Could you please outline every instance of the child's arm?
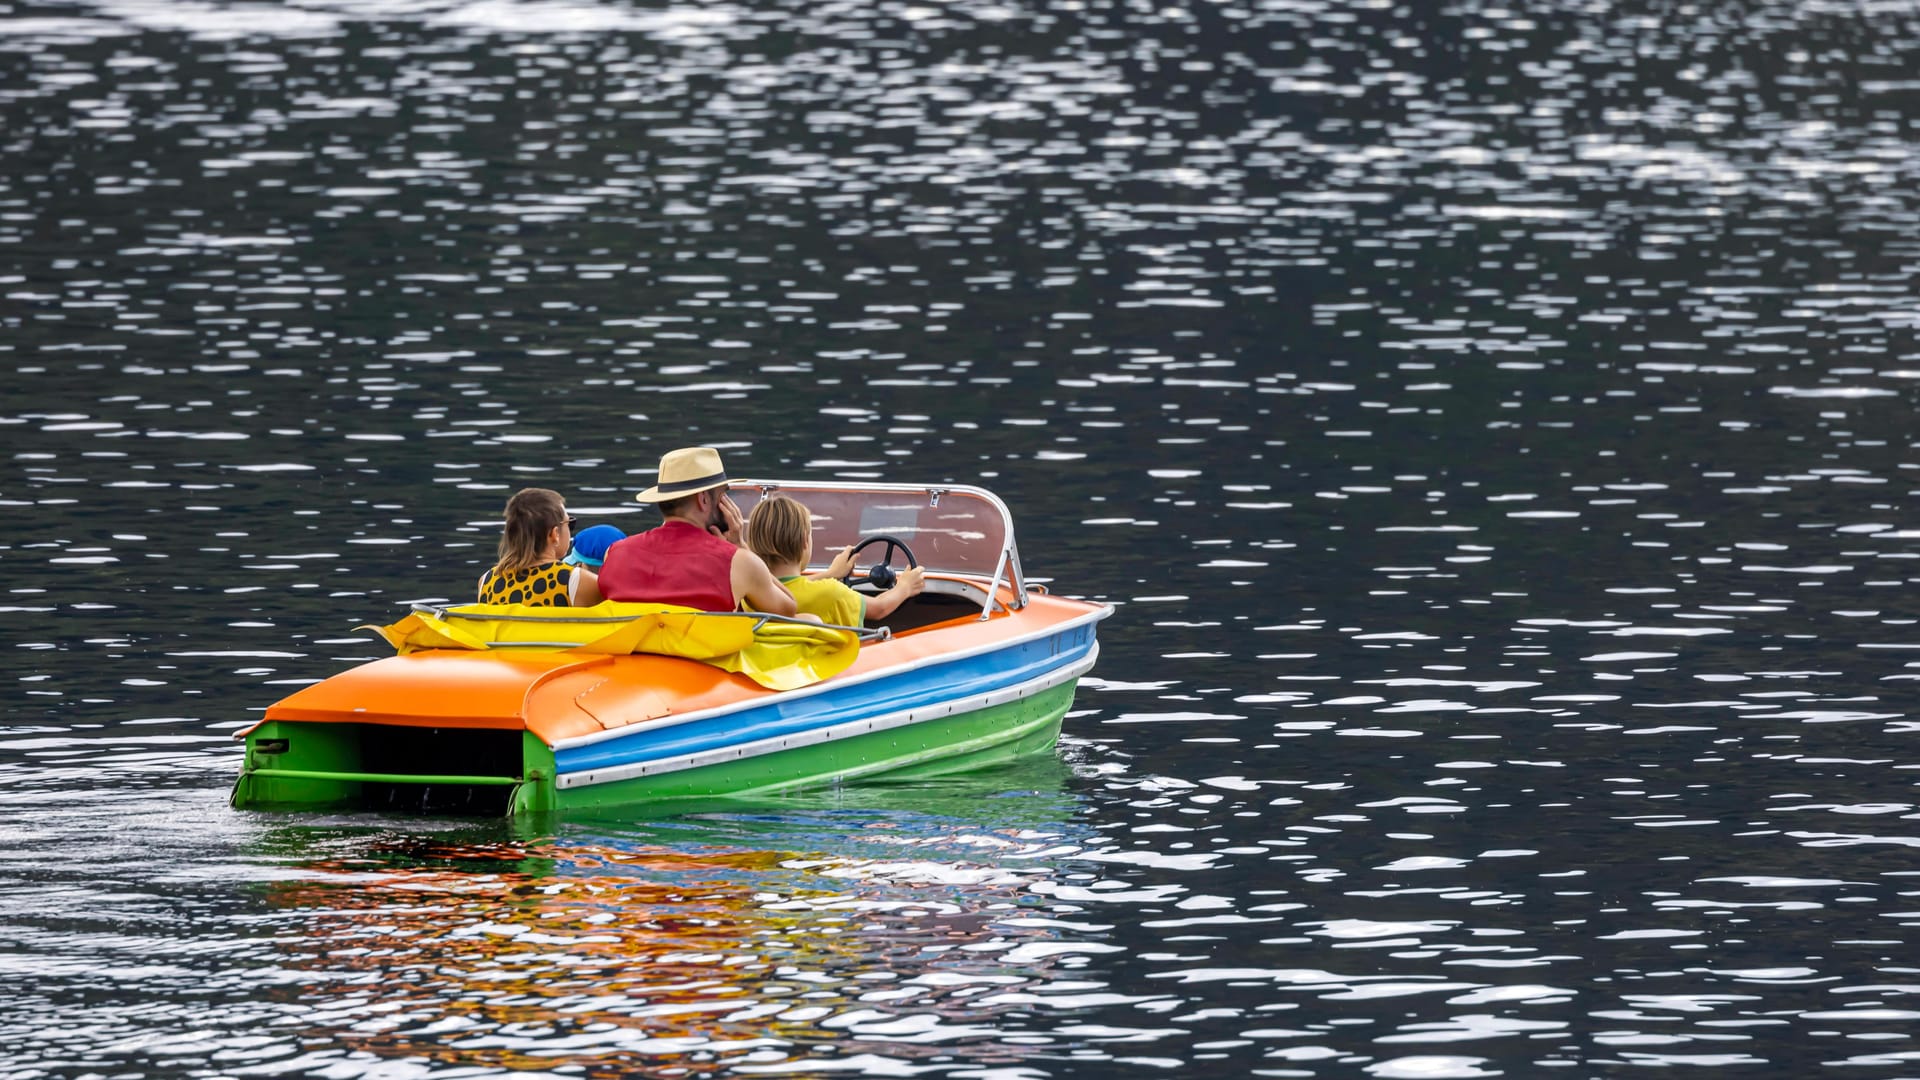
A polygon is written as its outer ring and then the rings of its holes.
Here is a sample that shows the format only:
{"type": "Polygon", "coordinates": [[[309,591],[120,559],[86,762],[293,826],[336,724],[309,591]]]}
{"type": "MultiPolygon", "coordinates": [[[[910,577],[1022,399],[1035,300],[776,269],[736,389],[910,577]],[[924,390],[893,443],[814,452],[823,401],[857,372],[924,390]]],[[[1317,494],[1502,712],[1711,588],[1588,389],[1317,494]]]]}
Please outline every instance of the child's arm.
{"type": "Polygon", "coordinates": [[[850,547],[843,547],[837,552],[828,568],[823,571],[814,571],[804,575],[811,579],[827,578],[842,579],[852,573],[854,566],[850,547]]]}
{"type": "Polygon", "coordinates": [[[575,566],[570,577],[570,605],[575,606],[593,606],[605,599],[598,586],[597,575],[585,567],[575,566]]]}
{"type": "Polygon", "coordinates": [[[893,612],[906,599],[919,594],[924,590],[924,568],[913,567],[901,572],[894,586],[877,596],[868,598],[866,602],[866,617],[870,620],[882,619],[893,612]]]}

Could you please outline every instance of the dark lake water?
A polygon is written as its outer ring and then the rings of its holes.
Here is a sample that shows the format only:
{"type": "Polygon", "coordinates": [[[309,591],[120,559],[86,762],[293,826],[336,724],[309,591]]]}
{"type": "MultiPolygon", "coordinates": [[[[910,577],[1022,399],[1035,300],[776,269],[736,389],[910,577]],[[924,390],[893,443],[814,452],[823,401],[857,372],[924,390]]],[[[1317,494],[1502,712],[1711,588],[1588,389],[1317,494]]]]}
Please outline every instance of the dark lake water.
{"type": "Polygon", "coordinates": [[[0,655],[0,1080],[52,1077],[1373,1077],[1600,1076],[1657,1068],[1764,1076],[1920,1076],[1920,796],[1914,405],[1920,373],[1920,19],[1908,3],[1417,3],[1317,0],[590,3],[532,0],[113,0],[45,6],[0,0],[0,655]],[[982,483],[1012,505],[1030,573],[1117,607],[1056,759],[962,780],[543,824],[232,812],[237,730],[288,690],[385,652],[356,626],[464,592],[489,560],[499,507],[517,486],[557,487],[584,521],[645,527],[632,498],[666,448],[717,444],[736,475],[982,483]]]}

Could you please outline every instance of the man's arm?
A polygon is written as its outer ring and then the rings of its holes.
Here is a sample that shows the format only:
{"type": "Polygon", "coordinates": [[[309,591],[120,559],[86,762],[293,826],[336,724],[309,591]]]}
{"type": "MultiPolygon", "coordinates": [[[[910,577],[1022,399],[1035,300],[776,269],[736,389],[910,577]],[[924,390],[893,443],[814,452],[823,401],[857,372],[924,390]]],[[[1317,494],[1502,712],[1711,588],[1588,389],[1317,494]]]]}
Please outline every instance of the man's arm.
{"type": "Polygon", "coordinates": [[[786,616],[797,615],[797,606],[790,592],[773,576],[763,559],[745,548],[736,551],[730,569],[730,577],[737,604],[742,598],[756,610],[765,613],[786,616]]]}

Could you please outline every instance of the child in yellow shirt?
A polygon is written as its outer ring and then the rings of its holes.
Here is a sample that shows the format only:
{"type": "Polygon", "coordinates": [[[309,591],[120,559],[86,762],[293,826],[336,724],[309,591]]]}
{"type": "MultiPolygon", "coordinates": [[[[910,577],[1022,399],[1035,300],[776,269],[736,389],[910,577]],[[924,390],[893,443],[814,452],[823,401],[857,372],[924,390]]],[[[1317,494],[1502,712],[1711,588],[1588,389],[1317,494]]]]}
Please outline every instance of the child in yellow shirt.
{"type": "Polygon", "coordinates": [[[774,493],[756,505],[746,521],[743,545],[761,557],[781,583],[791,592],[801,615],[811,615],[830,625],[861,627],[866,619],[883,619],[908,598],[924,591],[924,570],[916,566],[900,572],[894,586],[872,598],[853,590],[840,580],[854,570],[850,550],[843,547],[826,570],[805,573],[812,556],[812,520],[808,507],[789,496],[774,493]]]}

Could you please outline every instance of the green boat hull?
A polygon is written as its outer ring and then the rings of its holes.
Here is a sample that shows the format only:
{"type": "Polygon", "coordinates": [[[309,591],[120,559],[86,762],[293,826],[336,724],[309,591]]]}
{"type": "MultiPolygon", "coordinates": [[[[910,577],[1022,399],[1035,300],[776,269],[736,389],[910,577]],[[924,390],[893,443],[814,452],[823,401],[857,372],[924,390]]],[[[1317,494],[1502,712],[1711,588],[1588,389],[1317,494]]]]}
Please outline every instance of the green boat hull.
{"type": "Polygon", "coordinates": [[[1021,698],[893,728],[682,769],[598,783],[562,786],[551,749],[529,731],[450,729],[332,722],[268,721],[247,735],[247,762],[231,796],[235,807],[359,808],[507,815],[746,796],[829,786],[852,780],[907,780],[989,768],[1053,748],[1073,699],[1076,681],[1071,679],[1021,698]],[[409,766],[386,772],[363,771],[363,760],[403,761],[409,766]]]}

